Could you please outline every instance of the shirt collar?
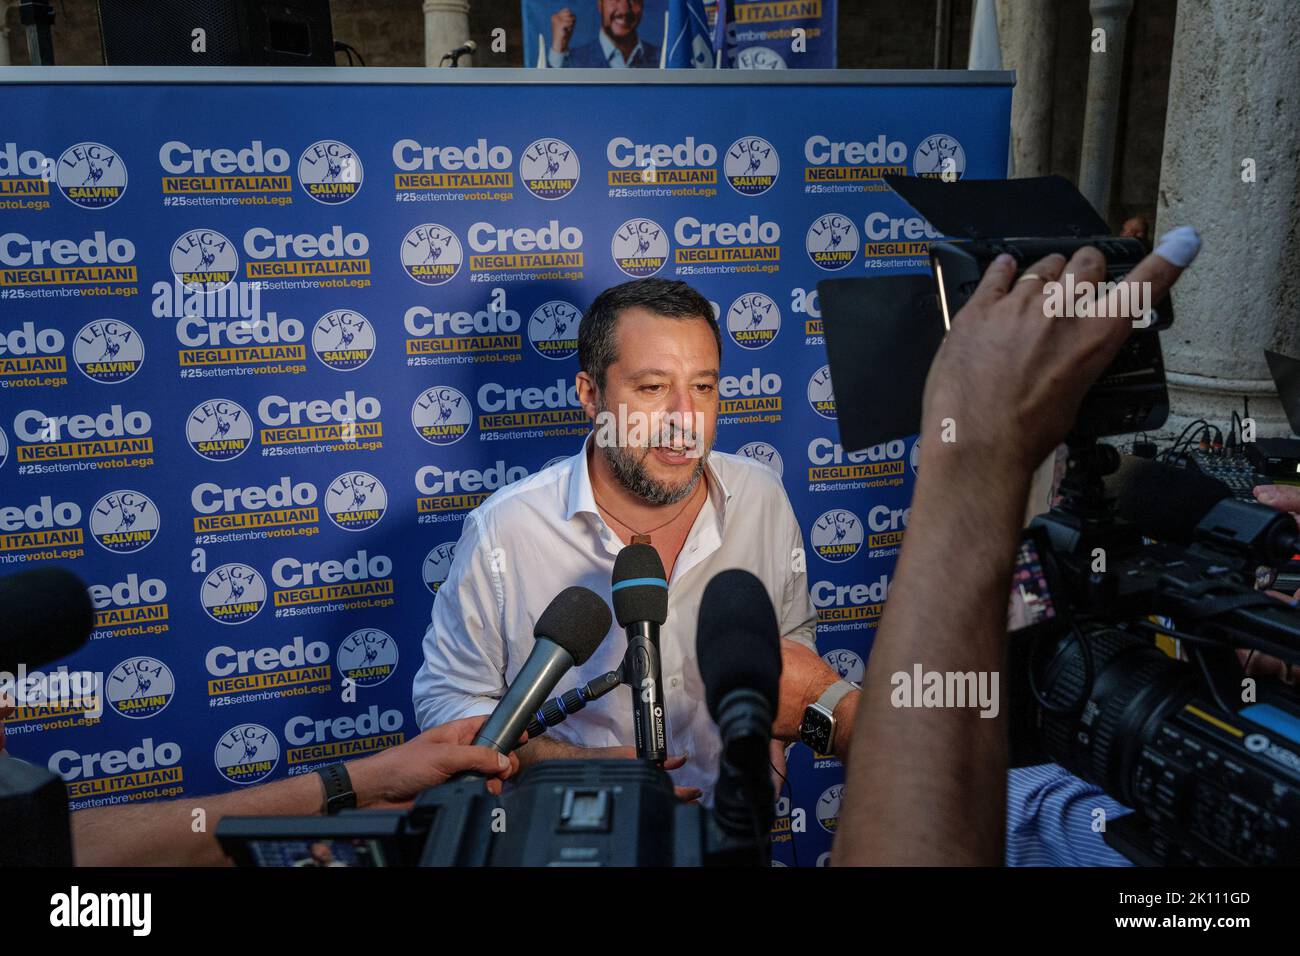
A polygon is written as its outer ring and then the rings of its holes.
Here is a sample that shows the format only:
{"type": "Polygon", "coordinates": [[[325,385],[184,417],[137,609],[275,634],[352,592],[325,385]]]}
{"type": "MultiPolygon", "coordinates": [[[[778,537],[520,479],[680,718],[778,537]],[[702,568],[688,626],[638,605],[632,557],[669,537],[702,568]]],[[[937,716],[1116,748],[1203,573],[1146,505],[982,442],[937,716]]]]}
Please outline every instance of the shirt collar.
{"type": "Polygon", "coordinates": [[[568,500],[565,521],[571,520],[579,512],[587,512],[599,516],[599,512],[595,500],[587,463],[587,450],[594,438],[594,432],[587,437],[576,455],[569,459],[568,500]]]}
{"type": "Polygon", "coordinates": [[[631,55],[624,60],[621,52],[613,43],[602,28],[597,35],[606,62],[609,63],[616,56],[628,66],[645,56],[645,49],[639,37],[631,55]]]}
{"type": "MultiPolygon", "coordinates": [[[[579,512],[588,512],[597,516],[601,520],[595,499],[587,461],[588,448],[594,440],[594,432],[587,437],[577,454],[567,461],[570,472],[568,487],[568,497],[565,521],[570,520],[579,512]]],[[[708,474],[710,500],[717,511],[720,525],[724,520],[727,504],[732,496],[721,477],[717,459],[711,453],[705,463],[708,474]]]]}

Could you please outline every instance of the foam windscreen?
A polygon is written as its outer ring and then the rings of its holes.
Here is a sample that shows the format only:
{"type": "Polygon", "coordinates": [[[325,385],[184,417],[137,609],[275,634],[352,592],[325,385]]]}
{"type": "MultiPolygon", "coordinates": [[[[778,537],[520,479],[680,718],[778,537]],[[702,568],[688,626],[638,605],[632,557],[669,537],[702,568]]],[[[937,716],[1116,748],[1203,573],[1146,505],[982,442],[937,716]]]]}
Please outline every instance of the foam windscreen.
{"type": "Polygon", "coordinates": [[[564,648],[574,660],[575,666],[580,666],[588,660],[608,634],[612,624],[612,615],[606,602],[593,591],[584,587],[572,586],[559,593],[545,609],[534,626],[534,638],[545,638],[564,648]]]}
{"type": "Polygon", "coordinates": [[[730,691],[742,688],[758,691],[769,703],[775,715],[777,706],[781,668],[780,633],[775,610],[762,582],[750,572],[733,568],[717,574],[706,586],[700,607],[697,632],[697,655],[709,713],[717,720],[717,707],[730,691]]]}
{"type": "Polygon", "coordinates": [[[612,575],[612,596],[615,616],[621,626],[626,627],[635,622],[648,621],[662,625],[666,620],[668,609],[668,594],[666,577],[662,562],[654,546],[643,544],[633,544],[624,548],[617,556],[612,575]]]}

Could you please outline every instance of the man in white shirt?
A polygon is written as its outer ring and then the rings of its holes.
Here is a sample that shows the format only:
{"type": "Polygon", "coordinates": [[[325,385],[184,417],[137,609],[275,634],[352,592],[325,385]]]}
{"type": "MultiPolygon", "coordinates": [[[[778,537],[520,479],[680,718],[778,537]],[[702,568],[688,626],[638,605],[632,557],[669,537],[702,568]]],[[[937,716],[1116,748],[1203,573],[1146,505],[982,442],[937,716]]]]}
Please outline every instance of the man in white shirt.
{"type": "MultiPolygon", "coordinates": [[[[414,681],[414,705],[421,728],[492,711],[533,647],[532,625],[554,596],[565,587],[582,584],[609,600],[614,558],[635,536],[646,536],[659,553],[669,582],[669,609],[660,644],[670,763],[680,795],[711,798],[721,741],[706,708],[695,652],[697,614],[705,585],[721,570],[739,567],[754,573],[767,587],[783,634],[781,698],[773,733],[782,740],[798,740],[806,709],[817,702],[834,717],[826,751],[845,754],[859,694],[818,657],[814,640],[816,613],[809,598],[801,531],[778,477],[764,466],[743,457],[713,451],[722,338],[709,301],[685,283],[645,278],[613,287],[598,295],[580,324],[577,394],[596,427],[575,456],[498,491],[467,517],[447,579],[439,589],[424,642],[425,662],[414,681]],[[638,435],[637,422],[653,422],[638,435]]],[[[519,750],[521,765],[543,759],[634,755],[631,692],[620,687],[519,750]]],[[[620,666],[627,641],[617,622],[596,654],[562,681],[557,694],[620,666]]]]}

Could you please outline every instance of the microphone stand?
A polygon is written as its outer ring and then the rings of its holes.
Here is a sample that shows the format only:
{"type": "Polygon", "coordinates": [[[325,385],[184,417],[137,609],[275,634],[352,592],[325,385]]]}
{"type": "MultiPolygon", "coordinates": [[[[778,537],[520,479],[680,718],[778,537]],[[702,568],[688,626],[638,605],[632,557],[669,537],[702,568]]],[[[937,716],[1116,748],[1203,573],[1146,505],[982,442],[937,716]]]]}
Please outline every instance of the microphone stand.
{"type": "Polygon", "coordinates": [[[459,61],[461,57],[472,54],[475,49],[461,46],[444,54],[439,63],[439,67],[446,63],[450,69],[459,67],[459,61]]]}

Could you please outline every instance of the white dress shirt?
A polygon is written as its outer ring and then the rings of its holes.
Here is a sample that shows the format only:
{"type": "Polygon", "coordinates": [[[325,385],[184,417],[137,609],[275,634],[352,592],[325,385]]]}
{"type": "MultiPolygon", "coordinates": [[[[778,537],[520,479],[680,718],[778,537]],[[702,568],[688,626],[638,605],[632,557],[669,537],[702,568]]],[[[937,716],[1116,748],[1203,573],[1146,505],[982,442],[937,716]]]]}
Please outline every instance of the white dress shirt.
{"type": "MultiPolygon", "coordinates": [[[[423,644],[425,660],[413,683],[416,717],[423,730],[459,718],[490,713],[521,668],[535,642],[531,632],[538,617],[560,590],[573,585],[587,586],[610,603],[613,563],[624,545],[596,509],[584,446],[578,454],[495,492],[467,517],[446,581],[440,586],[423,644]]],[[[661,629],[660,648],[668,753],[690,755],[686,765],[672,773],[675,785],[700,787],[710,804],[721,748],[718,731],[707,711],[695,648],[697,616],[705,586],[716,573],[743,567],[761,579],[773,601],[782,634],[813,649],[816,614],[809,596],[801,531],[778,475],[751,459],[713,451],[706,461],[709,494],[688,534],[670,577],[668,616],[661,629]]],[[[546,733],[547,737],[586,747],[634,745],[631,689],[620,686],[546,733]]],[[[619,667],[627,645],[626,634],[616,620],[603,643],[584,665],[567,673],[552,697],[619,667]]]]}

